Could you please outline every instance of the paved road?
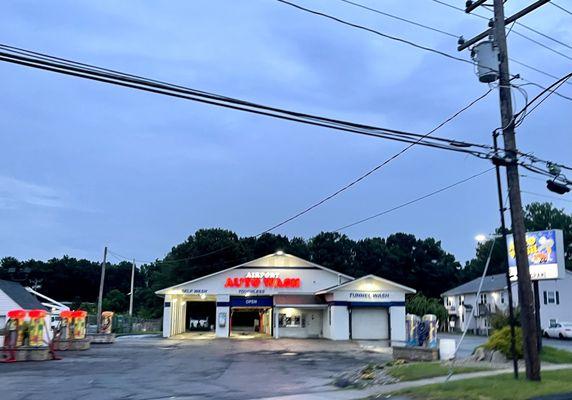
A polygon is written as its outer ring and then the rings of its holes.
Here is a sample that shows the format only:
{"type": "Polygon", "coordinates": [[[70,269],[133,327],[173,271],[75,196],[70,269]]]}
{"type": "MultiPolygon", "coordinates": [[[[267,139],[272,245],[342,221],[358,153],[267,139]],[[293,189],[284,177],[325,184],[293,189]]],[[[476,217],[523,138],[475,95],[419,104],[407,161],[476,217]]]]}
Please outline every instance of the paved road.
{"type": "MultiPolygon", "coordinates": [[[[487,341],[488,337],[482,336],[466,335],[459,349],[458,353],[458,357],[463,358],[467,357],[471,355],[475,347],[483,344],[487,341]]],[[[570,351],[572,351],[572,340],[568,340],[550,339],[543,338],[543,344],[549,346],[560,348],[570,351]]],[[[440,338],[448,338],[455,339],[458,345],[461,336],[460,334],[449,334],[441,333],[437,336],[440,338]]]]}
{"type": "Polygon", "coordinates": [[[358,343],[321,340],[260,339],[252,340],[171,340],[159,338],[129,338],[120,340],[112,345],[93,345],[89,351],[79,352],[62,352],[63,360],[55,361],[0,364],[1,400],[74,400],[127,399],[131,400],[172,399],[251,399],[328,391],[335,389],[331,384],[332,378],[342,372],[360,368],[371,362],[382,363],[390,358],[388,354],[368,352],[361,348],[358,343]]]}

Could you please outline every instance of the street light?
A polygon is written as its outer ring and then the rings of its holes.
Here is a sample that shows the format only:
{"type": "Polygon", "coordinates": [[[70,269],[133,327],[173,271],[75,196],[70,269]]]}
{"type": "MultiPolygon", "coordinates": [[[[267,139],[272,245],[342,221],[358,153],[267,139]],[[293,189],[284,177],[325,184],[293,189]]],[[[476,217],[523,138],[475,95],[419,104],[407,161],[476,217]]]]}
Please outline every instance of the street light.
{"type": "Polygon", "coordinates": [[[475,240],[480,243],[482,243],[486,241],[487,240],[487,236],[483,234],[479,234],[475,236],[475,240]]]}

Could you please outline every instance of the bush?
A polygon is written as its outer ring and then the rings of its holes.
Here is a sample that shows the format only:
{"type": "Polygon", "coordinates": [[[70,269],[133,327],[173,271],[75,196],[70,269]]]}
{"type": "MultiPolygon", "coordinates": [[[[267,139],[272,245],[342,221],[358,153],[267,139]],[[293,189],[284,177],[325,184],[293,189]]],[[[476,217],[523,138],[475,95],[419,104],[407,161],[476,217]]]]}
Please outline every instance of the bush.
{"type": "MultiPolygon", "coordinates": [[[[510,325],[510,318],[507,311],[506,313],[501,311],[497,311],[491,315],[490,320],[491,328],[496,331],[510,325]]],[[[515,310],[514,320],[515,318],[515,326],[520,326],[520,309],[517,307],[515,310]]]]}
{"type": "MultiPolygon", "coordinates": [[[[484,347],[489,350],[496,350],[500,351],[508,358],[512,358],[511,345],[511,334],[509,326],[506,326],[498,330],[493,333],[485,344],[484,347]]],[[[523,358],[523,342],[522,329],[519,327],[515,327],[515,346],[516,354],[518,358],[523,358]]]]}

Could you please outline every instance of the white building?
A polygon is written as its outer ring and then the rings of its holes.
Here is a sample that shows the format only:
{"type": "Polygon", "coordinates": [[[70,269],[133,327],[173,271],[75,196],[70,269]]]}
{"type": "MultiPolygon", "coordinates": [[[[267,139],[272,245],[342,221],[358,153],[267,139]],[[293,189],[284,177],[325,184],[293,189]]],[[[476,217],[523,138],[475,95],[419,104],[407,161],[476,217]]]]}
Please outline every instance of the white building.
{"type": "Polygon", "coordinates": [[[230,337],[245,331],[274,337],[325,338],[336,340],[361,339],[383,339],[397,341],[405,341],[405,294],[415,293],[415,290],[373,275],[357,279],[291,255],[279,252],[200,278],[155,292],[164,297],[163,336],[169,337],[195,329],[214,330],[217,337],[230,337]]]}
{"type": "Polygon", "coordinates": [[[34,295],[30,293],[21,285],[19,283],[5,280],[0,280],[0,329],[4,329],[7,318],[7,313],[12,310],[21,309],[29,310],[36,309],[46,309],[43,305],[34,295]]]}
{"type": "MultiPolygon", "coordinates": [[[[449,329],[462,331],[467,326],[471,312],[473,313],[473,320],[467,328],[481,334],[488,334],[490,327],[490,316],[496,312],[502,312],[508,315],[508,294],[505,274],[498,274],[485,277],[476,308],[474,310],[475,299],[481,278],[478,278],[442,293],[445,306],[449,314],[449,329]]],[[[540,310],[541,328],[545,329],[555,322],[572,322],[572,272],[565,271],[563,279],[539,280],[540,310]]],[[[518,291],[517,282],[512,282],[513,303],[516,308],[518,305],[518,291]]]]}

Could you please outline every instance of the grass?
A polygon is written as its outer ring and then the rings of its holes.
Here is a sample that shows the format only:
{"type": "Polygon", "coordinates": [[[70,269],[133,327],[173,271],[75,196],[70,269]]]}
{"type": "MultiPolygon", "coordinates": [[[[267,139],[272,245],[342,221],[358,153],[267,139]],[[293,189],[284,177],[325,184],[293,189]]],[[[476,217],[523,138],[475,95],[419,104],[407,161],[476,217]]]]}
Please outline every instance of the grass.
{"type": "Polygon", "coordinates": [[[572,369],[542,372],[542,382],[525,381],[522,377],[516,382],[511,374],[504,374],[481,378],[476,378],[439,384],[430,385],[403,390],[397,393],[415,398],[434,400],[464,399],[469,400],[501,400],[528,399],[539,396],[572,392],[572,369]]]}
{"type": "MultiPolygon", "coordinates": [[[[439,362],[420,362],[418,363],[412,363],[396,365],[390,367],[386,370],[390,375],[402,381],[409,381],[435,377],[448,375],[450,371],[449,365],[444,365],[439,362]]],[[[456,374],[490,370],[490,368],[483,366],[482,367],[476,366],[466,367],[468,366],[455,366],[452,371],[456,374]]]]}
{"type": "Polygon", "coordinates": [[[540,355],[541,361],[556,364],[561,364],[572,363],[572,352],[561,349],[556,348],[549,346],[543,346],[540,355]]]}

